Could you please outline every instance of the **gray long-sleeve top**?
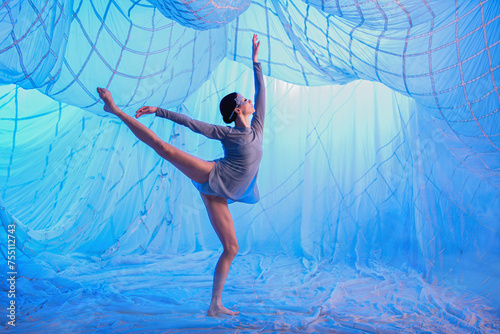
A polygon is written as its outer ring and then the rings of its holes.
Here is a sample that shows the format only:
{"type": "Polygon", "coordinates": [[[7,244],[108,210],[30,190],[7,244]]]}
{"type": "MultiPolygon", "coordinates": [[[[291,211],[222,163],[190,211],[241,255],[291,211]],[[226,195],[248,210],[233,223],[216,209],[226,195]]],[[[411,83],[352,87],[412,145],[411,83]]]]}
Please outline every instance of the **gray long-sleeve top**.
{"type": "Polygon", "coordinates": [[[254,63],[253,67],[254,71],[255,92],[254,105],[255,111],[250,127],[234,127],[214,125],[193,119],[187,116],[157,107],[156,116],[169,119],[209,138],[220,140],[224,150],[224,157],[215,161],[215,164],[210,173],[208,182],[201,184],[193,182],[200,192],[211,195],[215,195],[226,198],[231,201],[238,201],[248,203],[256,203],[260,198],[256,181],[259,166],[262,156],[262,148],[263,130],[265,115],[265,87],[260,63],[254,63]]]}

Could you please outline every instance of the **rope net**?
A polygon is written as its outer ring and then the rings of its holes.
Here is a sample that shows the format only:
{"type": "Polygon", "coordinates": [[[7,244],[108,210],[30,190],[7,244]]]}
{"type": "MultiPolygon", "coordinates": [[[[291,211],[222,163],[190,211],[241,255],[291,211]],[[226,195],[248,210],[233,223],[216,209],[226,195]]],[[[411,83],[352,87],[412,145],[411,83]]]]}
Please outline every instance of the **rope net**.
{"type": "MultiPolygon", "coordinates": [[[[59,325],[71,330],[57,313],[90,331],[105,325],[117,330],[194,328],[255,329],[270,328],[302,331],[363,330],[486,332],[498,330],[499,289],[500,131],[498,82],[500,77],[500,3],[496,1],[400,1],[388,0],[286,1],[110,1],[13,0],[0,3],[0,199],[1,239],[8,239],[9,225],[16,224],[19,315],[24,325],[34,330],[59,325]],[[223,125],[217,109],[221,98],[233,90],[252,97],[251,36],[255,33],[262,42],[259,56],[266,79],[267,105],[264,151],[258,181],[262,201],[252,206],[236,203],[230,205],[241,249],[227,282],[228,304],[236,304],[244,315],[237,323],[194,316],[208,304],[213,266],[220,246],[199,195],[186,177],[136,139],[119,120],[103,112],[95,87],[108,87],[120,108],[131,114],[142,105],[158,105],[210,123],[223,125]],[[123,309],[135,310],[134,316],[124,316],[123,309]],[[243,292],[240,286],[255,286],[255,290],[243,292]],[[112,314],[96,321],[96,314],[112,314]]],[[[168,143],[209,161],[223,155],[220,145],[166,120],[145,117],[142,121],[168,143]]],[[[7,260],[7,246],[3,241],[0,250],[7,260]]],[[[0,296],[1,306],[8,303],[6,293],[0,296]]]]}

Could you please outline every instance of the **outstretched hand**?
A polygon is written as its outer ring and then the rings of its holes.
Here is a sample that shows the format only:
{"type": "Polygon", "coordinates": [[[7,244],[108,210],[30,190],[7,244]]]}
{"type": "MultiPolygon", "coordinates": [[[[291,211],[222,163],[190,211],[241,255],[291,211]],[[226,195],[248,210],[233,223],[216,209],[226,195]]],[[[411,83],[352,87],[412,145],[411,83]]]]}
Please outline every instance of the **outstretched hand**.
{"type": "Polygon", "coordinates": [[[142,116],[147,114],[151,114],[156,113],[157,109],[157,107],[155,106],[144,106],[142,107],[136,111],[136,113],[135,117],[138,118],[142,116]]]}
{"type": "Polygon", "coordinates": [[[256,34],[253,35],[252,46],[252,56],[253,62],[258,62],[257,57],[259,52],[260,42],[259,40],[258,42],[258,38],[256,34]]]}

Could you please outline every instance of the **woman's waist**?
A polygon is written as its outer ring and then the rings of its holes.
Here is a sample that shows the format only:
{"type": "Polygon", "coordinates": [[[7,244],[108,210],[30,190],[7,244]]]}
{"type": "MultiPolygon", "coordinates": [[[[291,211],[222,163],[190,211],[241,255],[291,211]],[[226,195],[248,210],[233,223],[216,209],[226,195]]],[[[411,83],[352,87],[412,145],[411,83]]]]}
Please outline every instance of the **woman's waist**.
{"type": "Polygon", "coordinates": [[[243,175],[250,174],[254,173],[258,169],[262,156],[255,156],[251,158],[243,158],[245,159],[238,158],[234,158],[226,156],[216,161],[217,168],[221,170],[225,170],[226,172],[230,172],[243,175]]]}

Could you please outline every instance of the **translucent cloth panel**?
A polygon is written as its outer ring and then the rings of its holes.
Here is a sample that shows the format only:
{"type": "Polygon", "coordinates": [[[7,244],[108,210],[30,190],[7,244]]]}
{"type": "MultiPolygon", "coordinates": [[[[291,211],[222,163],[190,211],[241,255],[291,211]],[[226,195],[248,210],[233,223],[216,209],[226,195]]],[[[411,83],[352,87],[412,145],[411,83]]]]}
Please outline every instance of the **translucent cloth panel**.
{"type": "Polygon", "coordinates": [[[472,150],[460,156],[464,163],[477,166],[483,164],[483,172],[490,174],[499,168],[500,159],[490,159],[492,152],[498,152],[500,146],[498,133],[500,97],[498,91],[500,64],[500,3],[496,1],[348,1],[269,1],[261,0],[254,4],[229,27],[230,44],[228,48],[228,57],[242,63],[249,59],[250,45],[239,36],[242,31],[257,32],[263,39],[262,57],[267,74],[283,80],[303,85],[322,85],[332,83],[345,83],[358,78],[382,82],[394,90],[412,97],[433,115],[446,121],[463,144],[472,150]]]}
{"type": "MultiPolygon", "coordinates": [[[[241,249],[228,280],[225,301],[242,312],[242,318],[210,320],[201,313],[208,307],[212,270],[221,249],[200,198],[190,181],[139,141],[117,119],[105,118],[44,98],[35,91],[24,91],[11,86],[3,86],[2,141],[2,223],[16,221],[19,265],[20,327],[96,330],[100,327],[117,331],[150,330],[206,331],[215,327],[244,330],[305,331],[417,331],[426,327],[429,331],[486,332],[497,330],[498,274],[497,192],[453,157],[450,151],[461,148],[449,129],[419,111],[413,101],[380,85],[360,81],[344,86],[306,88],[267,78],[268,106],[263,159],[259,179],[262,200],[256,205],[230,204],[241,249]]],[[[224,60],[218,70],[177,111],[220,125],[218,112],[206,112],[219,101],[221,93],[239,88],[244,95],[252,94],[251,72],[246,67],[224,60]]],[[[148,118],[142,121],[170,143],[202,158],[211,159],[221,155],[221,145],[163,119],[148,118]]]]}
{"type": "MultiPolygon", "coordinates": [[[[0,160],[0,237],[6,241],[10,223],[16,222],[20,330],[55,328],[92,331],[207,330],[216,327],[222,331],[233,330],[377,332],[495,332],[500,330],[499,203],[499,38],[500,6],[498,1],[256,1],[239,4],[223,22],[207,21],[196,11],[183,11],[182,2],[168,2],[181,8],[172,20],[163,16],[166,2],[128,1],[100,1],[14,0],[0,4],[0,83],[0,160]],[[264,154],[258,181],[263,200],[255,205],[231,204],[241,251],[228,278],[226,302],[243,312],[240,318],[208,319],[200,312],[208,306],[212,272],[220,246],[198,195],[189,180],[135,138],[117,119],[106,117],[95,92],[96,85],[110,88],[118,104],[130,114],[143,104],[158,105],[210,122],[221,124],[216,105],[222,96],[234,90],[252,96],[250,38],[256,32],[262,41],[259,57],[266,75],[268,96],[264,154]]],[[[151,117],[141,120],[169,143],[207,160],[221,156],[220,145],[164,120],[151,117]]],[[[9,302],[5,290],[0,297],[1,308],[9,302]]],[[[6,242],[1,241],[2,258],[7,258],[6,242]]],[[[0,272],[2,282],[7,276],[5,267],[0,272]]]]}
{"type": "Polygon", "coordinates": [[[0,37],[1,83],[16,83],[24,88],[36,88],[59,101],[101,113],[94,87],[100,85],[116,91],[115,97],[120,106],[136,108],[146,103],[175,108],[195,91],[225,56],[248,65],[251,59],[249,37],[253,33],[258,33],[263,42],[261,57],[267,75],[300,85],[319,85],[349,82],[358,78],[378,81],[399,92],[412,97],[437,117],[446,121],[468,149],[458,157],[472,168],[482,165],[482,172],[490,174],[500,168],[498,159],[491,159],[491,153],[499,151],[498,118],[499,103],[498,82],[500,67],[499,23],[500,3],[496,1],[421,0],[321,1],[256,0],[249,7],[247,2],[224,3],[201,1],[188,2],[168,1],[68,1],[54,0],[22,1],[3,2],[0,11],[2,29],[0,37]],[[202,30],[189,29],[181,24],[192,26],[202,30]],[[206,17],[225,17],[212,21],[206,17]],[[163,17],[168,11],[170,19],[163,17]]]}
{"type": "Polygon", "coordinates": [[[179,104],[205,81],[208,75],[226,55],[226,39],[225,30],[200,31],[184,27],[164,17],[149,3],[145,6],[128,1],[55,1],[24,1],[4,2],[0,7],[2,26],[0,33],[1,83],[15,83],[24,88],[35,88],[57,100],[104,115],[101,106],[96,103],[98,96],[95,90],[96,85],[106,87],[115,92],[115,97],[123,107],[140,107],[146,103],[171,106],[179,104]]]}
{"type": "Polygon", "coordinates": [[[193,1],[163,0],[147,0],[152,4],[166,17],[175,20],[185,26],[188,27],[201,30],[217,28],[222,26],[232,21],[248,8],[251,2],[250,0],[218,1],[211,0],[193,1]]]}

